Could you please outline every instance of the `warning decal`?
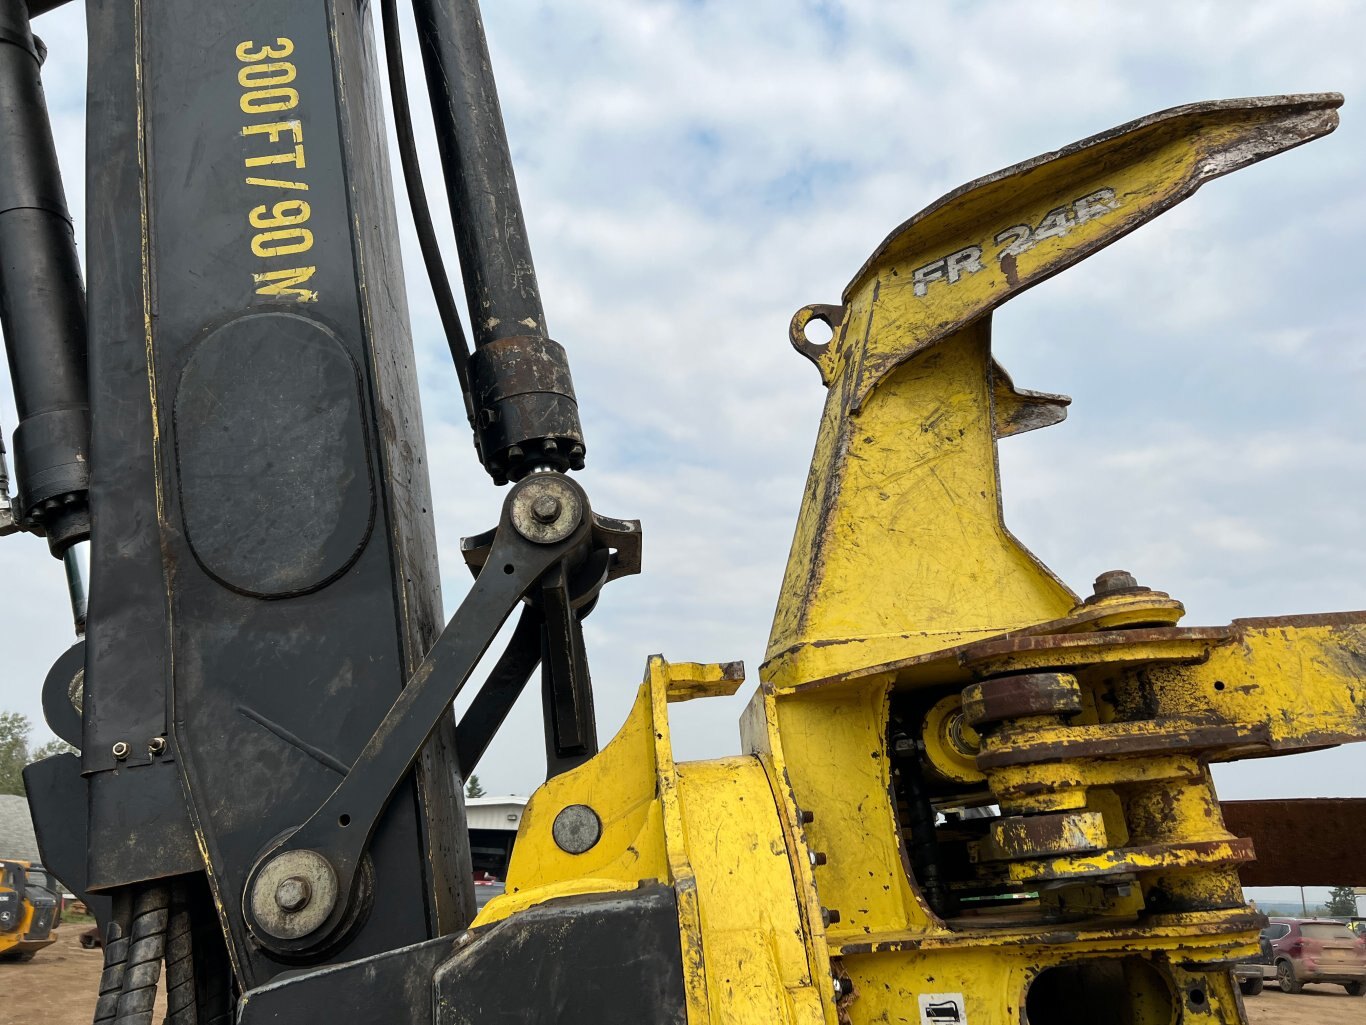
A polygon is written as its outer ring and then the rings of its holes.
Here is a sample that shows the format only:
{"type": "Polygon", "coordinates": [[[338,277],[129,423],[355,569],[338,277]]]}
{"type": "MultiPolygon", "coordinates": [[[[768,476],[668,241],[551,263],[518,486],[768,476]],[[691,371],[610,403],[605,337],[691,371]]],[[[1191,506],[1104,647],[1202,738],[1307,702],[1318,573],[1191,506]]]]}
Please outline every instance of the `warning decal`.
{"type": "Polygon", "coordinates": [[[921,993],[918,997],[921,1025],[966,1025],[967,1021],[965,998],[963,993],[921,993]]]}

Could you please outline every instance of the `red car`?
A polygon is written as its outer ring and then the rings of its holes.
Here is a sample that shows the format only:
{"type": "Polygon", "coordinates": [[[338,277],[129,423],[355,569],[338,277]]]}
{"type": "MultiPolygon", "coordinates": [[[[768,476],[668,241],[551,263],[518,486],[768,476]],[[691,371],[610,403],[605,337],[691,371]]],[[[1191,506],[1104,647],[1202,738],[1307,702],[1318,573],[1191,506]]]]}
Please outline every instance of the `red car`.
{"type": "Polygon", "coordinates": [[[1343,985],[1351,996],[1366,996],[1366,938],[1360,937],[1340,921],[1285,918],[1272,918],[1262,933],[1264,954],[1269,943],[1271,964],[1265,971],[1273,971],[1281,989],[1288,993],[1299,993],[1304,983],[1331,983],[1343,985]]]}

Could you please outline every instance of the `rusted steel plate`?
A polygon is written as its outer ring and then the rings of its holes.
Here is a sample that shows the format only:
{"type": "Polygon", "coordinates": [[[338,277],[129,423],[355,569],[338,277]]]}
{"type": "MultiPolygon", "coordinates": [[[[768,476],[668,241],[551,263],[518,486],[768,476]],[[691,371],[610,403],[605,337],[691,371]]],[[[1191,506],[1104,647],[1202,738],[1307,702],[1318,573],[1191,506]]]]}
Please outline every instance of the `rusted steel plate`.
{"type": "Polygon", "coordinates": [[[1235,835],[1252,839],[1257,859],[1238,869],[1244,886],[1305,885],[1328,886],[1366,886],[1366,799],[1298,799],[1294,800],[1226,801],[1221,804],[1226,827],[1235,835]]]}

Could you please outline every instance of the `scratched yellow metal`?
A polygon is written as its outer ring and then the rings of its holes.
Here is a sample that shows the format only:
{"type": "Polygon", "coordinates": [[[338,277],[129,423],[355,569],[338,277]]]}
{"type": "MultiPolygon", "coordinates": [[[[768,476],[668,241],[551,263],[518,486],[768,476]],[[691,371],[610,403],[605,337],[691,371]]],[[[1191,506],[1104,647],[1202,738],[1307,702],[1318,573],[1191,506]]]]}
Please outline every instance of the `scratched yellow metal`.
{"type": "MultiPolygon", "coordinates": [[[[32,929],[35,907],[26,896],[19,904],[19,914],[17,922],[8,931],[0,929],[0,956],[9,953],[20,944],[24,936],[32,929]]],[[[31,867],[29,862],[10,859],[5,859],[3,864],[11,867],[16,873],[21,874],[31,867]]]]}
{"type": "Polygon", "coordinates": [[[658,794],[651,700],[649,686],[642,686],[631,712],[618,735],[590,762],[546,782],[525,807],[506,882],[506,893],[488,904],[474,924],[485,925],[566,892],[602,892],[631,889],[644,879],[668,880],[669,864],[665,844],[662,806],[658,794]],[[589,804],[604,826],[600,841],[587,853],[575,855],[562,851],[554,842],[551,826],[562,808],[574,804],[589,804]]]}
{"type": "Polygon", "coordinates": [[[678,900],[684,983],[689,1022],[749,1025],[835,1025],[827,962],[814,974],[786,833],[768,776],[758,756],[748,756],[676,765],[671,751],[668,703],[731,693],[744,681],[740,665],[671,664],[655,655],[631,712],[617,736],[591,761],[549,781],[527,803],[503,895],[490,902],[472,925],[476,930],[543,902],[580,894],[629,890],[650,879],[672,883],[678,900]],[[588,804],[603,822],[602,839],[585,854],[567,854],[554,843],[551,828],[557,813],[569,804],[588,804]]]}
{"type": "Polygon", "coordinates": [[[809,884],[831,923],[822,931],[834,971],[853,982],[841,1001],[841,1021],[925,1021],[925,1000],[953,1001],[972,1023],[1018,1023],[1029,984],[1047,969],[1099,958],[1133,983],[1115,997],[1132,1004],[1118,1022],[1240,1022],[1241,1010],[1220,963],[1253,950],[1256,921],[1242,904],[1235,871],[1250,849],[1224,829],[1206,765],[1221,753],[1235,758],[1256,741],[1302,747],[1310,735],[1348,739],[1366,730],[1347,683],[1364,675],[1342,652],[1363,649],[1342,623],[1304,632],[1302,623],[1201,632],[1174,629],[1184,610],[1165,593],[1124,593],[1083,603],[1008,532],[1002,520],[995,446],[1000,438],[1058,421],[1066,399],[1018,390],[991,357],[991,312],[1009,297],[1070,265],[1190,195],[1203,181],[1332,130],[1336,97],[1225,104],[1162,115],[969,185],[913,219],[883,245],[846,290],[841,308],[808,307],[793,318],[793,344],[817,365],[829,394],[757,696],[746,715],[746,735],[762,733],[769,772],[811,820],[799,827],[806,846],[820,855],[809,884]],[[900,820],[889,748],[890,705],[911,688],[944,695],[916,723],[914,758],[950,788],[984,787],[1003,812],[973,856],[977,883],[1026,898],[997,911],[944,920],[930,909],[909,868],[915,828],[900,820]],[[1078,675],[1084,700],[1079,714],[1020,716],[975,737],[955,728],[956,690],[975,677],[1065,669],[1078,675]],[[1316,709],[1297,723],[1279,714],[1279,688],[1305,687],[1311,695],[1288,706],[1316,709]],[[816,316],[836,328],[828,346],[811,345],[802,330],[816,316]],[[1166,955],[1177,950],[1189,968],[1175,973],[1166,955]],[[1072,924],[1049,928],[1049,913],[1072,924]]]}
{"type": "Polygon", "coordinates": [[[669,694],[687,676],[709,678],[720,676],[691,666],[674,668],[660,656],[652,656],[647,663],[645,689],[649,696],[649,729],[654,741],[654,761],[657,778],[657,791],[662,809],[669,873],[678,901],[681,956],[688,1017],[695,1024],[709,1021],[710,1005],[706,957],[703,940],[700,896],[689,853],[678,791],[678,778],[672,751],[668,715],[669,694]]]}
{"type": "Polygon", "coordinates": [[[1065,616],[1078,599],[1009,533],[1002,519],[993,434],[990,342],[985,320],[947,342],[904,363],[870,395],[856,418],[845,407],[843,391],[831,385],[770,644],[764,678],[780,686],[809,682],[994,635],[1004,630],[1065,616]]]}
{"type": "Polygon", "coordinates": [[[686,843],[696,880],[711,1021],[822,1025],[826,1022],[821,993],[831,988],[827,968],[814,979],[806,948],[789,855],[767,776],[753,756],[680,764],[678,776],[686,843]]]}
{"type": "Polygon", "coordinates": [[[1165,717],[1189,716],[1241,725],[1255,745],[1273,749],[1291,749],[1358,739],[1366,732],[1366,692],[1359,684],[1366,665],[1366,616],[1349,613],[1235,621],[1230,641],[1213,649],[1208,660],[1197,665],[1155,665],[1149,674],[1162,702],[1159,712],[1165,717]]]}
{"type": "Polygon", "coordinates": [[[669,740],[668,702],[731,692],[740,680],[736,666],[671,665],[656,656],[625,727],[598,757],[540,789],[524,815],[506,896],[488,905],[476,927],[547,899],[667,879],[677,892],[689,1023],[812,1025],[945,1021],[995,1025],[1043,1024],[1081,988],[1095,995],[1102,1025],[1243,1025],[1244,1015],[1226,963],[1255,951],[1259,918],[1243,903],[1236,872],[1252,848],[1225,828],[1208,767],[1212,761],[1366,738],[1366,618],[1361,614],[1250,621],[1217,628],[1181,629],[1179,600],[1135,587],[1082,601],[1009,533],[1002,519],[995,446],[999,439],[1059,421],[1067,399],[1018,389],[991,356],[991,312],[1011,296],[1078,261],[1188,196],[1205,181],[1333,130],[1340,96],[1239,100],[1168,111],[971,183],[901,226],[854,278],[840,307],[807,307],[793,319],[793,344],[816,364],[829,391],[761,680],[740,724],[745,757],[675,764],[669,740]],[[604,820],[604,839],[586,856],[560,853],[549,832],[556,813],[569,803],[590,803],[604,820]],[[957,860],[917,876],[925,847],[941,841],[957,860]],[[810,344],[802,332],[813,317],[837,329],[828,346],[810,344]],[[971,724],[961,690],[972,682],[971,724]],[[999,808],[989,823],[967,813],[999,808]]]}
{"type": "Polygon", "coordinates": [[[990,313],[1013,295],[1082,259],[1191,195],[1205,181],[1332,130],[1340,97],[1330,96],[1203,105],[1167,112],[985,178],[946,196],[891,235],[846,288],[838,332],[824,348],[794,339],[819,369],[829,392],[770,640],[764,678],[784,687],[932,652],[963,641],[1062,617],[1076,604],[1074,595],[1008,533],[1002,520],[995,456],[997,375],[990,357],[990,313]]]}

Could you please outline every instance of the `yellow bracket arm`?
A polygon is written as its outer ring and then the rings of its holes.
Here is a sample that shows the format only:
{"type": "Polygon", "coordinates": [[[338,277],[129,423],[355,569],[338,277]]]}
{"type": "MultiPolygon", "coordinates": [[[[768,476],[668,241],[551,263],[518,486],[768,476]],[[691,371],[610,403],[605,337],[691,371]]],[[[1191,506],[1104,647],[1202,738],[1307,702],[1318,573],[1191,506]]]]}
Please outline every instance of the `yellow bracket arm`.
{"type": "Polygon", "coordinates": [[[1067,398],[1017,390],[990,355],[990,313],[1005,300],[1097,251],[1193,194],[1205,182],[1331,132],[1337,124],[1338,93],[1199,103],[1158,113],[979,179],[947,195],[902,225],[883,242],[846,289],[842,306],[806,306],[792,321],[792,344],[817,365],[828,395],[762,676],[779,689],[830,680],[855,670],[898,663],[1069,615],[1078,598],[1007,531],[1002,518],[995,446],[998,438],[1061,421],[1067,398]],[[828,344],[813,344],[804,332],[811,319],[825,321],[835,332],[828,344]]]}

